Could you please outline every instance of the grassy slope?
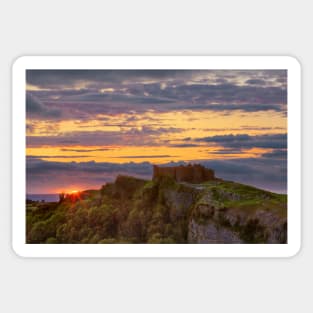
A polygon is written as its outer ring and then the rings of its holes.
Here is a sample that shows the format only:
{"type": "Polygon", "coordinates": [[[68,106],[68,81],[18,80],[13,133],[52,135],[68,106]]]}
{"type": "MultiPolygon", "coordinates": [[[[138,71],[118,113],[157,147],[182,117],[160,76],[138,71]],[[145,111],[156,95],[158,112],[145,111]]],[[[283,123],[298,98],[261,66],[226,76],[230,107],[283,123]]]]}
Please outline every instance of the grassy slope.
{"type": "Polygon", "coordinates": [[[287,216],[287,195],[273,193],[268,191],[263,190],[250,186],[234,182],[228,181],[219,181],[217,182],[208,182],[202,185],[208,190],[211,190],[213,194],[215,199],[223,203],[225,207],[230,208],[233,210],[244,211],[248,213],[253,213],[257,210],[261,209],[266,211],[270,211],[277,214],[285,219],[287,216]]]}

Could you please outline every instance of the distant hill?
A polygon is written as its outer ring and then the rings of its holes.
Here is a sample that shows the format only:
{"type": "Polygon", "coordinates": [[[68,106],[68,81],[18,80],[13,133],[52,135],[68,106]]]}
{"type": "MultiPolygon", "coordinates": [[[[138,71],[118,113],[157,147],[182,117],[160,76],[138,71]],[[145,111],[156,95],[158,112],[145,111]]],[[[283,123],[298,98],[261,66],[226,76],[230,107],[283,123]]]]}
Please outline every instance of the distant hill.
{"type": "Polygon", "coordinates": [[[26,197],[26,199],[33,201],[37,201],[52,202],[58,201],[59,197],[58,194],[27,194],[26,197]]]}
{"type": "Polygon", "coordinates": [[[287,243],[287,196],[273,193],[238,183],[220,180],[211,180],[197,184],[178,182],[171,177],[161,176],[149,181],[127,176],[118,176],[115,182],[105,185],[99,190],[89,190],[66,198],[58,203],[42,203],[36,202],[27,204],[27,243],[165,243],[205,243],[210,244],[221,243],[225,244],[238,243],[287,243]]]}

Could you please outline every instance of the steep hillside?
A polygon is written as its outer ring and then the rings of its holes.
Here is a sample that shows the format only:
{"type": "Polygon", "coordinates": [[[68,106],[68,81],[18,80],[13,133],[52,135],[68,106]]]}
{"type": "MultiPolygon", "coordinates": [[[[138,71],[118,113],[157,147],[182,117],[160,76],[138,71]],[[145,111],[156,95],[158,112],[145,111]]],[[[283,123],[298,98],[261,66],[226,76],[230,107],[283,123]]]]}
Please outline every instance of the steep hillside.
{"type": "Polygon", "coordinates": [[[119,176],[114,183],[105,185],[99,190],[91,190],[82,192],[75,196],[70,196],[55,204],[29,203],[27,207],[27,243],[34,243],[287,243],[287,196],[273,193],[237,183],[220,180],[209,181],[201,184],[178,183],[171,177],[160,177],[150,181],[124,176],[119,176]]]}

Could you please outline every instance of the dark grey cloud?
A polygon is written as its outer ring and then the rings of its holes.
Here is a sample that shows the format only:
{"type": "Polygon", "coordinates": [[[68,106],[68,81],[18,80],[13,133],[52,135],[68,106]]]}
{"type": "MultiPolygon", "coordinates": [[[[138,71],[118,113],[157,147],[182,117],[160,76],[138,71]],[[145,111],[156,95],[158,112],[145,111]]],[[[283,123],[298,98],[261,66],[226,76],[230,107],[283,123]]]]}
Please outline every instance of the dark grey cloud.
{"type": "Polygon", "coordinates": [[[50,100],[45,102],[45,108],[47,108],[47,112],[42,110],[38,112],[27,111],[27,117],[34,119],[68,119],[83,120],[97,119],[100,114],[113,115],[123,114],[130,111],[139,114],[145,113],[152,110],[157,113],[173,111],[208,111],[225,112],[240,111],[250,113],[254,112],[267,111],[285,112],[286,106],[283,104],[272,104],[260,103],[256,104],[250,103],[211,104],[202,102],[198,103],[192,99],[188,102],[184,101],[152,97],[122,96],[101,96],[104,101],[82,101],[80,98],[63,101],[50,100]]]}
{"type": "MultiPolygon", "coordinates": [[[[35,193],[39,190],[55,190],[57,186],[60,190],[65,189],[72,185],[79,185],[86,189],[93,188],[98,188],[107,182],[114,181],[117,175],[129,175],[142,178],[151,179],[152,173],[152,163],[148,162],[135,163],[131,162],[119,164],[117,163],[75,162],[52,162],[46,161],[36,158],[27,158],[27,193],[35,193]]],[[[228,160],[198,160],[191,163],[199,163],[209,168],[214,169],[218,177],[228,180],[236,181],[272,191],[285,193],[287,189],[287,160],[283,160],[270,158],[239,158],[228,160]]],[[[184,164],[184,162],[171,162],[163,165],[168,166],[184,164]]]]}
{"type": "Polygon", "coordinates": [[[227,180],[230,180],[251,185],[268,190],[281,193],[287,193],[287,160],[274,159],[270,158],[236,158],[238,159],[218,160],[209,160],[200,162],[204,165],[215,170],[217,176],[227,180]]]}
{"type": "Polygon", "coordinates": [[[30,117],[35,117],[52,118],[52,119],[56,118],[60,118],[62,113],[60,109],[50,108],[43,103],[35,96],[28,92],[27,91],[26,98],[26,108],[27,116],[30,117]]]}
{"type": "Polygon", "coordinates": [[[237,149],[229,148],[222,148],[224,149],[220,149],[216,151],[208,151],[209,154],[226,155],[231,154],[229,155],[234,154],[240,154],[242,153],[242,149],[238,148],[237,149]]]}
{"type": "Polygon", "coordinates": [[[284,110],[284,106],[283,105],[273,104],[212,104],[208,105],[202,105],[201,107],[197,107],[203,110],[222,111],[238,111],[249,112],[270,111],[275,111],[279,112],[284,110]]]}
{"type": "Polygon", "coordinates": [[[279,130],[281,131],[286,129],[282,127],[263,127],[253,126],[243,125],[239,127],[229,128],[210,128],[202,129],[206,131],[219,132],[223,132],[228,131],[226,132],[239,131],[243,131],[241,130],[247,131],[251,130],[252,131],[260,131],[277,130],[275,131],[279,130]]]}
{"type": "Polygon", "coordinates": [[[48,171],[69,171],[67,172],[85,171],[91,173],[109,173],[121,171],[122,172],[130,172],[128,173],[136,172],[142,175],[146,175],[151,173],[150,165],[148,162],[136,163],[132,162],[120,164],[118,163],[96,162],[92,161],[86,162],[54,162],[44,161],[39,158],[33,157],[27,157],[27,172],[30,176],[38,174],[46,173],[48,171]]]}
{"type": "Polygon", "coordinates": [[[251,85],[265,85],[266,83],[267,82],[261,79],[248,79],[250,80],[246,80],[245,83],[251,85]]]}
{"type": "Polygon", "coordinates": [[[250,126],[244,125],[242,126],[238,129],[238,128],[233,130],[239,130],[239,129],[242,130],[242,129],[247,130],[263,130],[261,131],[268,130],[285,130],[285,128],[281,127],[266,127],[250,126]]]}
{"type": "Polygon", "coordinates": [[[283,159],[287,159],[287,149],[277,149],[275,150],[274,150],[270,152],[262,154],[262,157],[266,158],[283,159]]]}
{"type": "MultiPolygon", "coordinates": [[[[259,135],[253,136],[246,134],[240,134],[236,135],[231,134],[227,135],[219,135],[193,139],[196,141],[201,142],[205,142],[210,144],[219,145],[230,148],[236,148],[247,149],[255,147],[258,148],[285,149],[287,148],[287,134],[277,134],[259,135]]],[[[185,138],[185,141],[190,141],[190,138],[185,138]]]]}
{"type": "Polygon", "coordinates": [[[131,145],[142,146],[155,144],[160,145],[162,142],[160,138],[161,134],[178,133],[184,130],[172,127],[165,127],[153,128],[149,126],[144,126],[139,129],[137,128],[130,128],[126,130],[116,131],[92,131],[86,132],[82,131],[62,133],[57,136],[34,136],[30,135],[26,137],[27,147],[36,147],[44,145],[53,146],[67,145],[72,146],[78,145],[85,146],[99,146],[122,145],[126,146],[131,145]]]}
{"type": "Polygon", "coordinates": [[[152,168],[151,164],[147,162],[135,163],[130,162],[122,164],[114,163],[97,163],[93,161],[87,162],[54,162],[46,161],[36,158],[27,158],[26,167],[27,181],[27,193],[51,193],[51,190],[60,191],[75,187],[75,189],[78,187],[82,189],[99,188],[105,183],[114,181],[117,175],[129,175],[144,178],[150,178],[152,174],[152,168]]]}
{"type": "Polygon", "coordinates": [[[26,123],[26,128],[27,132],[32,133],[35,129],[34,125],[30,124],[31,123],[26,123]]]}
{"type": "Polygon", "coordinates": [[[100,83],[103,86],[115,84],[120,84],[134,81],[138,82],[150,80],[154,80],[161,81],[171,79],[185,79],[197,73],[201,73],[201,71],[179,70],[152,70],[146,69],[148,70],[27,70],[26,75],[27,83],[32,85],[39,86],[46,89],[59,89],[65,86],[75,86],[76,84],[85,83],[92,87],[99,86],[100,83]]]}
{"type": "Polygon", "coordinates": [[[266,87],[252,86],[246,85],[242,86],[233,84],[207,85],[201,85],[195,84],[186,86],[184,85],[175,88],[175,93],[179,99],[193,99],[198,103],[205,101],[209,103],[228,104],[234,104],[238,103],[247,104],[285,104],[287,100],[287,95],[286,90],[279,87],[271,87],[273,86],[266,87]]]}
{"type": "Polygon", "coordinates": [[[27,75],[27,82],[43,90],[27,92],[31,96],[37,98],[37,103],[29,106],[28,114],[29,118],[89,119],[99,114],[117,114],[132,111],[140,113],[150,110],[161,112],[180,110],[202,110],[225,111],[241,110],[247,112],[267,111],[272,110],[286,112],[287,94],[285,85],[286,77],[286,71],[244,71],[176,70],[112,70],[108,71],[100,70],[28,70],[27,75]],[[239,79],[243,77],[247,78],[245,84],[239,79]]]}
{"type": "Polygon", "coordinates": [[[79,152],[77,153],[84,152],[92,152],[103,151],[114,150],[111,148],[104,148],[88,149],[75,149],[67,148],[63,148],[59,150],[62,150],[60,151],[73,152],[79,152]]]}
{"type": "Polygon", "coordinates": [[[128,158],[137,159],[148,158],[152,159],[150,158],[164,158],[175,157],[177,156],[169,155],[130,155],[128,156],[123,156],[113,157],[115,158],[119,158],[123,159],[128,158]]]}
{"type": "Polygon", "coordinates": [[[196,147],[200,145],[196,144],[191,144],[187,143],[184,143],[180,144],[170,144],[171,147],[187,148],[192,147],[196,147]]]}
{"type": "Polygon", "coordinates": [[[76,158],[80,158],[95,157],[91,155],[28,155],[27,157],[31,159],[44,159],[51,158],[49,159],[62,158],[69,158],[71,159],[76,158]]]}
{"type": "Polygon", "coordinates": [[[286,70],[148,70],[77,70],[27,70],[26,76],[27,83],[44,88],[59,88],[65,85],[70,86],[76,83],[89,82],[90,85],[98,83],[117,83],[119,84],[134,81],[142,81],[145,83],[148,81],[157,81],[161,82],[166,81],[171,81],[180,82],[185,80],[206,83],[212,81],[219,83],[224,83],[239,77],[247,77],[247,79],[253,79],[272,80],[273,76],[277,80],[284,80],[286,76],[286,70]]]}
{"type": "Polygon", "coordinates": [[[105,105],[107,102],[118,103],[123,103],[129,106],[129,104],[144,104],[148,105],[151,104],[155,104],[172,103],[176,101],[175,99],[169,99],[165,97],[155,96],[146,96],[143,94],[139,95],[135,95],[127,93],[126,94],[118,93],[112,93],[108,94],[102,93],[96,92],[98,93],[87,93],[82,95],[69,97],[66,99],[71,102],[75,101],[79,101],[81,103],[101,103],[105,105]]]}

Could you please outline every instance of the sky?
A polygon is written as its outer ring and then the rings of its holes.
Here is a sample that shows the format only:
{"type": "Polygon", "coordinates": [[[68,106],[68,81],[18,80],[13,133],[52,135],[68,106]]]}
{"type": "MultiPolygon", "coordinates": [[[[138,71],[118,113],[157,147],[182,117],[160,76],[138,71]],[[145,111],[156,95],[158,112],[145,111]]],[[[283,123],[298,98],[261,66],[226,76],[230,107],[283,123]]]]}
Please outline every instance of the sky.
{"type": "Polygon", "coordinates": [[[114,181],[118,174],[129,175],[151,179],[153,164],[168,165],[199,163],[215,170],[216,176],[225,179],[252,185],[275,192],[286,193],[287,187],[287,71],[283,70],[26,70],[26,152],[27,194],[56,193],[74,190],[98,189],[106,183],[114,181]]]}

